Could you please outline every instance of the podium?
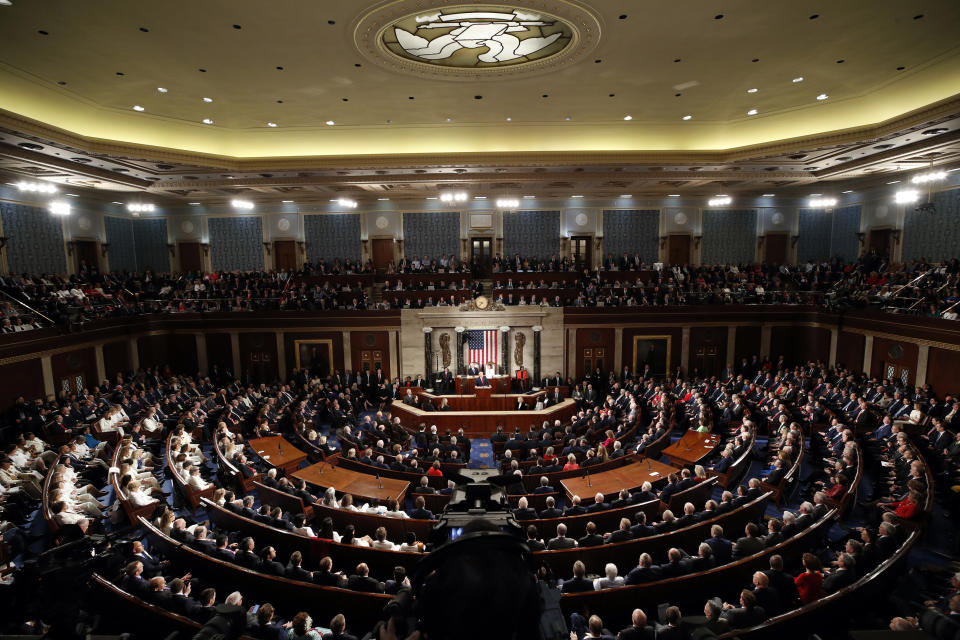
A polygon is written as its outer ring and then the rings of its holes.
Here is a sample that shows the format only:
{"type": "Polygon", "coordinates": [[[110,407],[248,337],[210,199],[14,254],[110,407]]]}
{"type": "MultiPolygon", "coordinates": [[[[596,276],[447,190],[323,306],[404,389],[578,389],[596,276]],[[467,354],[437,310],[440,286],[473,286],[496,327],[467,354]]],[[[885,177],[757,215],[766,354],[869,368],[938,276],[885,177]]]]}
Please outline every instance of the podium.
{"type": "Polygon", "coordinates": [[[490,399],[493,391],[493,386],[488,386],[486,387],[474,387],[474,393],[477,399],[490,399]]]}
{"type": "MultiPolygon", "coordinates": [[[[459,395],[469,395],[474,394],[476,378],[475,376],[456,376],[456,393],[459,395]]],[[[506,394],[510,392],[511,377],[507,376],[494,376],[488,378],[493,394],[506,394]]]]}

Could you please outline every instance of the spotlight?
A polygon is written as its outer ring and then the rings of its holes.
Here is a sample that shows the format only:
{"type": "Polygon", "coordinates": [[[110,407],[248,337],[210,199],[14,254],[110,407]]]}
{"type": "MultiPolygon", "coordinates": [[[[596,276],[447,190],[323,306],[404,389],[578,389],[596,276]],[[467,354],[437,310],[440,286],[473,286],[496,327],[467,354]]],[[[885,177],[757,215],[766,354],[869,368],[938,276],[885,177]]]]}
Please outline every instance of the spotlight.
{"type": "Polygon", "coordinates": [[[155,211],[155,205],[148,203],[127,203],[126,208],[130,213],[138,214],[144,212],[151,212],[155,211]]]}
{"type": "Polygon", "coordinates": [[[233,199],[231,202],[232,207],[236,209],[243,210],[252,210],[255,206],[253,202],[248,200],[237,199],[233,199]]]}
{"type": "Polygon", "coordinates": [[[357,207],[357,202],[351,199],[345,198],[340,198],[336,200],[336,203],[343,207],[352,209],[357,207]]]}
{"type": "Polygon", "coordinates": [[[708,206],[713,207],[717,207],[730,205],[732,202],[732,197],[722,194],[708,200],[708,206]]]}
{"type": "Polygon", "coordinates": [[[825,209],[834,207],[837,203],[837,200],[834,198],[825,197],[827,198],[810,198],[808,202],[809,208],[821,208],[825,209]]]}
{"type": "Polygon", "coordinates": [[[519,207],[519,200],[515,198],[502,198],[496,200],[496,204],[497,208],[502,209],[515,209],[519,207]]]}
{"type": "Polygon", "coordinates": [[[900,190],[895,195],[895,202],[898,204],[911,204],[917,201],[919,196],[918,192],[915,190],[900,190]]]}
{"type": "Polygon", "coordinates": [[[57,192],[57,187],[52,184],[44,182],[36,182],[20,181],[16,185],[20,191],[34,192],[41,193],[52,194],[57,192]]]}
{"type": "Polygon", "coordinates": [[[446,203],[459,202],[463,202],[467,201],[469,196],[466,192],[442,192],[439,197],[441,201],[446,203]]]}
{"type": "Polygon", "coordinates": [[[51,214],[59,216],[68,216],[71,212],[71,204],[65,201],[54,201],[49,204],[49,210],[51,214]]]}
{"type": "Polygon", "coordinates": [[[920,184],[937,181],[945,179],[947,175],[945,171],[932,171],[930,172],[916,175],[912,177],[911,182],[914,184],[920,184]]]}

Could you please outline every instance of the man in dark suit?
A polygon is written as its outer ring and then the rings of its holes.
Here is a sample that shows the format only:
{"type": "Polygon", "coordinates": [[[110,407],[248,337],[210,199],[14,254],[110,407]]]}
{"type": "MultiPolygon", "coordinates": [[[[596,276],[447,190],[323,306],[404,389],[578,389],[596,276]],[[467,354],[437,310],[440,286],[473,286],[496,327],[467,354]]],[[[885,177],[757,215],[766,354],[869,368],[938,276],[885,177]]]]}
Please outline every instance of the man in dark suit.
{"type": "Polygon", "coordinates": [[[190,596],[191,584],[189,581],[185,582],[179,578],[174,578],[169,584],[169,588],[171,596],[169,603],[170,610],[176,613],[192,618],[199,614],[202,607],[199,603],[190,596]]]}
{"type": "Polygon", "coordinates": [[[770,557],[770,569],[764,572],[768,579],[770,587],[777,593],[782,610],[788,610],[794,608],[798,600],[798,591],[793,577],[786,573],[783,569],[784,565],[782,556],[778,554],[770,557]]]}
{"type": "Polygon", "coordinates": [[[254,542],[253,538],[248,536],[242,539],[234,558],[234,562],[246,568],[253,570],[258,570],[260,563],[260,559],[254,552],[254,542]]]}
{"type": "Polygon", "coordinates": [[[597,528],[596,524],[592,522],[588,522],[586,526],[586,534],[577,541],[579,548],[588,548],[602,545],[604,542],[603,536],[597,533],[597,528]]]}
{"type": "Polygon", "coordinates": [[[713,525],[711,528],[711,537],[704,541],[711,547],[717,565],[721,565],[730,562],[732,555],[732,550],[733,546],[730,540],[725,539],[722,525],[713,525]]]}
{"type": "MultiPolygon", "coordinates": [[[[296,580],[306,582],[314,582],[314,574],[302,568],[302,555],[300,551],[296,551],[291,554],[288,564],[285,568],[284,575],[291,580],[296,580]]],[[[322,560],[320,565],[323,566],[322,560]]]]}
{"type": "Polygon", "coordinates": [[[753,555],[762,551],[764,547],[763,541],[758,537],[759,531],[758,525],[750,521],[745,527],[745,536],[738,539],[733,548],[733,554],[732,559],[737,560],[753,555]]]}
{"type": "Polygon", "coordinates": [[[476,376],[480,374],[480,367],[472,362],[468,367],[467,372],[467,376],[476,376]]]}
{"type": "Polygon", "coordinates": [[[594,500],[594,503],[587,507],[586,512],[589,513],[594,513],[606,510],[610,508],[609,504],[605,502],[605,496],[601,493],[597,493],[594,500]]]}
{"type": "Polygon", "coordinates": [[[627,518],[621,518],[619,528],[605,537],[605,543],[610,544],[627,541],[633,539],[630,529],[631,529],[631,521],[627,518]]]}
{"type": "Polygon", "coordinates": [[[528,501],[526,497],[521,497],[518,502],[518,507],[514,512],[514,516],[517,521],[528,520],[532,520],[537,518],[537,514],[536,511],[528,506],[528,501]]]}
{"type": "Polygon", "coordinates": [[[652,526],[647,524],[646,517],[646,513],[642,511],[637,511],[635,515],[636,524],[633,525],[630,530],[633,538],[644,538],[652,536],[656,534],[656,529],[652,526]]]}
{"type": "Polygon", "coordinates": [[[549,485],[549,479],[545,476],[541,476],[539,483],[539,486],[534,489],[533,493],[554,493],[555,489],[549,485]]]}
{"type": "Polygon", "coordinates": [[[558,518],[563,516],[563,511],[556,507],[556,501],[553,496],[547,497],[545,502],[546,508],[541,511],[539,515],[540,519],[558,518]]]}
{"type": "Polygon", "coordinates": [[[651,556],[647,553],[642,553],[639,558],[638,565],[631,570],[625,578],[625,585],[629,585],[642,584],[657,581],[660,577],[659,568],[653,565],[651,556]]]}
{"type": "Polygon", "coordinates": [[[425,499],[421,496],[416,496],[414,504],[414,509],[408,512],[408,514],[412,519],[433,520],[434,518],[434,514],[425,508],[425,499]]]}
{"type": "Polygon", "coordinates": [[[485,372],[481,372],[479,376],[475,379],[475,387],[487,387],[491,386],[488,378],[487,377],[485,372]]]}
{"type": "Polygon", "coordinates": [[[758,624],[766,619],[767,615],[763,608],[757,605],[756,598],[752,591],[746,589],[741,592],[740,601],[740,607],[734,607],[728,603],[724,603],[724,611],[721,617],[729,623],[730,627],[736,629],[747,628],[758,624]]]}
{"type": "Polygon", "coordinates": [[[276,560],[277,555],[275,549],[271,546],[266,546],[261,552],[261,562],[260,569],[262,572],[277,576],[285,576],[285,566],[276,560]]]}
{"type": "Polygon", "coordinates": [[[581,500],[579,496],[573,496],[571,500],[571,505],[566,508],[564,512],[564,516],[582,515],[582,514],[586,513],[586,508],[581,505],[581,500]]]}
{"type": "Polygon", "coordinates": [[[656,636],[656,630],[651,626],[647,625],[647,617],[645,613],[642,609],[637,608],[633,610],[631,617],[631,626],[620,631],[617,636],[618,640],[655,640],[656,636]]]}
{"type": "Polygon", "coordinates": [[[856,580],[855,565],[855,561],[852,555],[845,552],[841,553],[837,561],[837,568],[824,577],[823,584],[824,593],[831,594],[855,582],[856,580]]]}
{"type": "Polygon", "coordinates": [[[346,587],[350,590],[371,593],[384,593],[384,586],[379,582],[369,576],[369,568],[366,563],[359,563],[356,569],[356,573],[348,578],[346,587]]]}
{"type": "Polygon", "coordinates": [[[578,560],[574,563],[573,570],[573,577],[563,582],[562,593],[577,593],[590,591],[594,590],[593,581],[585,577],[586,572],[584,563],[578,560]]]}
{"type": "Polygon", "coordinates": [[[564,523],[557,524],[557,536],[549,541],[547,545],[548,550],[560,550],[569,549],[577,547],[577,541],[566,536],[567,532],[567,527],[564,523]]]}
{"type": "Polygon", "coordinates": [[[535,525],[529,525],[526,530],[527,536],[526,542],[531,551],[537,552],[537,551],[546,551],[546,545],[542,539],[538,538],[538,532],[535,525]]]}

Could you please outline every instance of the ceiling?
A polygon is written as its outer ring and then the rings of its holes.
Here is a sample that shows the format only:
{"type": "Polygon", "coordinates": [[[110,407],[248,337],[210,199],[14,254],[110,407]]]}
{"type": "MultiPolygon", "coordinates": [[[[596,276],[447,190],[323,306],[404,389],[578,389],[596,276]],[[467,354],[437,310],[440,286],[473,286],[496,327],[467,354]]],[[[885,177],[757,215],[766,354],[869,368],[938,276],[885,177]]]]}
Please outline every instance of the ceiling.
{"type": "Polygon", "coordinates": [[[241,192],[257,199],[383,196],[419,198],[442,187],[478,186],[490,193],[530,193],[545,197],[685,194],[806,190],[812,184],[830,180],[835,186],[883,184],[892,172],[960,163],[960,2],[850,0],[840,3],[759,3],[741,0],[638,3],[634,0],[524,0],[507,6],[546,11],[570,22],[577,41],[554,60],[449,77],[399,60],[376,46],[379,29],[428,6],[420,0],[229,1],[145,3],[14,0],[0,12],[0,172],[9,179],[32,176],[57,181],[112,201],[111,191],[146,191],[169,203],[230,198],[241,192]]]}

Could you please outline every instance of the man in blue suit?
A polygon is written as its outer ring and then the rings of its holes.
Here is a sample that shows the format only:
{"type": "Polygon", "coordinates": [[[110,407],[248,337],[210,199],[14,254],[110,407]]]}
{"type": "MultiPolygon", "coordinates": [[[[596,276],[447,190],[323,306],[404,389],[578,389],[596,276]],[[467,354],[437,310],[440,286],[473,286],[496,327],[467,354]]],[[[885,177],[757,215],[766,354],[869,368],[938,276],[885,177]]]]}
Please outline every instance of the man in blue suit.
{"type": "Polygon", "coordinates": [[[484,372],[481,372],[479,376],[476,379],[475,383],[475,387],[486,387],[490,386],[490,383],[484,372]]]}

